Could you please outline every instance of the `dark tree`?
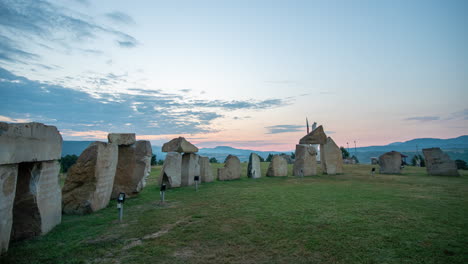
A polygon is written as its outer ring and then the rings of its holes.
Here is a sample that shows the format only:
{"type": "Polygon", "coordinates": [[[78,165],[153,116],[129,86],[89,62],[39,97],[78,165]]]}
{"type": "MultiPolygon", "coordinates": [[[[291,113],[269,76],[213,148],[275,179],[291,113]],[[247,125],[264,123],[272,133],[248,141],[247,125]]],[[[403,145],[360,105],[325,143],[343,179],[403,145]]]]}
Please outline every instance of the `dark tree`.
{"type": "Polygon", "coordinates": [[[212,163],[218,163],[217,159],[214,157],[213,157],[209,159],[209,162],[212,163]]]}
{"type": "Polygon", "coordinates": [[[263,157],[259,156],[260,162],[265,162],[265,159],[263,157]]]}
{"type": "Polygon", "coordinates": [[[267,158],[266,161],[267,162],[271,162],[273,157],[274,156],[270,153],[267,158]]]}
{"type": "Polygon", "coordinates": [[[425,167],[425,162],[424,158],[421,154],[417,154],[412,157],[411,162],[412,166],[417,166],[417,162],[419,159],[420,165],[421,167],[425,167]]]}
{"type": "Polygon", "coordinates": [[[457,159],[456,161],[455,159],[455,164],[456,162],[457,169],[462,170],[468,170],[467,162],[463,160],[457,159]]]}
{"type": "Polygon", "coordinates": [[[291,155],[290,155],[292,159],[295,159],[295,153],[293,152],[291,152],[291,155]]]}
{"type": "Polygon", "coordinates": [[[354,155],[350,158],[353,159],[354,159],[356,164],[359,164],[359,162],[358,158],[354,155]]]}
{"type": "Polygon", "coordinates": [[[349,158],[350,156],[349,152],[343,147],[340,147],[340,149],[342,153],[342,158],[345,159],[349,158]]]}
{"type": "Polygon", "coordinates": [[[160,159],[157,163],[157,165],[163,165],[164,164],[164,160],[162,160],[160,159]]]}
{"type": "Polygon", "coordinates": [[[153,154],[151,160],[151,164],[152,166],[157,165],[157,161],[156,156],[157,155],[153,154]]]}
{"type": "Polygon", "coordinates": [[[69,169],[71,166],[75,164],[78,158],[78,156],[74,155],[66,155],[60,159],[61,171],[62,173],[66,173],[69,169]]]}

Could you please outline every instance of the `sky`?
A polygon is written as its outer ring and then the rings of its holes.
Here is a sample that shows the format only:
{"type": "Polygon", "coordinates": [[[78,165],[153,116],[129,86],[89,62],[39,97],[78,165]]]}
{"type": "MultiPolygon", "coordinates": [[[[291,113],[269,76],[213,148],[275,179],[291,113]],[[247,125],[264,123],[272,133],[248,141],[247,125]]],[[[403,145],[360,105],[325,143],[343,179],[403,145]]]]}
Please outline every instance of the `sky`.
{"type": "Polygon", "coordinates": [[[57,127],[65,140],[106,140],[108,133],[136,133],[138,139],[150,140],[153,145],[160,145],[175,137],[183,136],[199,147],[229,146],[246,149],[288,151],[306,134],[306,118],[323,126],[327,134],[340,146],[356,143],[358,147],[378,145],[424,137],[449,138],[468,135],[468,1],[393,0],[317,1],[255,1],[159,1],[77,0],[45,1],[0,0],[0,122],[40,122],[57,127]]]}

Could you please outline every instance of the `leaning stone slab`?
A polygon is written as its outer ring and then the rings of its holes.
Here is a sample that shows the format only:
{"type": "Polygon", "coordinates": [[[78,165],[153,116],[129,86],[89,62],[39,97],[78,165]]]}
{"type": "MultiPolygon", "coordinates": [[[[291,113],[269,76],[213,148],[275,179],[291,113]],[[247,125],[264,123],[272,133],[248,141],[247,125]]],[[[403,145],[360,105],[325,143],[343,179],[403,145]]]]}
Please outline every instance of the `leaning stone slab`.
{"type": "Polygon", "coordinates": [[[383,174],[397,174],[401,173],[401,167],[402,161],[401,152],[392,151],[386,153],[379,156],[379,163],[380,167],[379,172],[383,174]]]}
{"type": "Polygon", "coordinates": [[[310,176],[317,175],[317,164],[316,159],[317,153],[315,147],[311,145],[305,145],[297,144],[295,152],[295,161],[293,167],[293,176],[310,176]]]}
{"type": "Polygon", "coordinates": [[[163,184],[163,183],[167,185],[167,188],[172,188],[181,187],[182,161],[182,154],[175,152],[169,152],[166,156],[159,178],[158,183],[159,185],[163,184]]]}
{"type": "Polygon", "coordinates": [[[13,221],[13,207],[15,196],[18,171],[18,164],[9,164],[7,165],[0,165],[0,254],[7,251],[8,249],[12,227],[13,221]]]}
{"type": "Polygon", "coordinates": [[[108,135],[108,142],[116,144],[120,146],[121,145],[131,145],[135,143],[136,142],[136,138],[135,133],[111,133],[109,134],[108,135]]]}
{"type": "Polygon", "coordinates": [[[120,192],[123,192],[130,197],[136,195],[143,189],[146,184],[146,180],[151,171],[151,163],[152,151],[150,141],[136,141],[136,143],[129,146],[125,145],[119,145],[118,150],[118,161],[111,198],[117,198],[120,192]]]}
{"type": "Polygon", "coordinates": [[[57,160],[61,158],[62,146],[62,137],[55,126],[48,126],[41,123],[31,123],[11,124],[0,122],[0,164],[12,164],[24,162],[29,162],[51,160],[57,160]]]}
{"type": "Polygon", "coordinates": [[[241,168],[240,161],[238,157],[231,155],[227,156],[225,164],[223,168],[218,168],[218,180],[224,181],[227,180],[231,180],[240,179],[241,173],[241,168]]]}
{"type": "Polygon", "coordinates": [[[326,143],[322,145],[320,149],[322,157],[321,161],[323,170],[323,172],[329,175],[340,174],[338,173],[343,173],[343,164],[342,153],[340,149],[336,143],[335,143],[331,137],[328,137],[326,143]]]}
{"type": "Polygon", "coordinates": [[[214,181],[214,177],[211,165],[208,157],[204,157],[200,156],[199,159],[200,173],[201,181],[204,182],[210,182],[214,181]]]}
{"type": "Polygon", "coordinates": [[[321,125],[308,134],[302,138],[300,139],[299,144],[326,144],[327,138],[322,125],[321,125]]]}
{"type": "Polygon", "coordinates": [[[79,157],[75,165],[70,168],[62,190],[63,200],[63,212],[69,214],[85,214],[97,211],[108,206],[112,192],[118,159],[118,145],[101,142],[93,142],[79,157]]]}
{"type": "Polygon", "coordinates": [[[457,169],[455,161],[451,160],[450,157],[439,148],[431,148],[427,149],[423,149],[423,154],[424,154],[427,173],[430,175],[451,176],[460,176],[460,175],[457,169]]]}
{"type": "Polygon", "coordinates": [[[182,169],[181,182],[181,186],[190,186],[194,184],[195,183],[194,178],[194,176],[200,176],[199,155],[191,153],[184,153],[182,156],[182,169]]]}
{"type": "Polygon", "coordinates": [[[198,148],[189,142],[183,137],[178,137],[180,138],[175,138],[168,142],[164,144],[162,148],[162,152],[170,152],[189,153],[194,153],[198,152],[198,148]]]}
{"type": "Polygon", "coordinates": [[[260,158],[256,153],[251,153],[249,157],[249,161],[247,169],[247,176],[250,178],[259,178],[261,177],[261,173],[260,158]]]}
{"type": "Polygon", "coordinates": [[[288,164],[286,160],[282,157],[279,155],[274,155],[271,162],[270,163],[267,171],[266,176],[270,177],[283,176],[287,176],[288,174],[288,164]]]}

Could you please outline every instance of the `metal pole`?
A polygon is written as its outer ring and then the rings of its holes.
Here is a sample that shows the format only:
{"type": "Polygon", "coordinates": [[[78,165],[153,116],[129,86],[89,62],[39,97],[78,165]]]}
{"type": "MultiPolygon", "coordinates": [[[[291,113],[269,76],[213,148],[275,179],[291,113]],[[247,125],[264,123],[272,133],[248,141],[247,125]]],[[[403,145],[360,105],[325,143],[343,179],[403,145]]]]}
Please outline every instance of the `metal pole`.
{"type": "Polygon", "coordinates": [[[196,191],[198,191],[198,181],[195,181],[196,191]]]}
{"type": "Polygon", "coordinates": [[[121,207],[119,209],[119,221],[121,222],[123,218],[123,204],[121,204],[121,207]]]}
{"type": "Polygon", "coordinates": [[[164,203],[165,199],[165,192],[164,191],[160,191],[161,204],[162,203],[164,203]]]}

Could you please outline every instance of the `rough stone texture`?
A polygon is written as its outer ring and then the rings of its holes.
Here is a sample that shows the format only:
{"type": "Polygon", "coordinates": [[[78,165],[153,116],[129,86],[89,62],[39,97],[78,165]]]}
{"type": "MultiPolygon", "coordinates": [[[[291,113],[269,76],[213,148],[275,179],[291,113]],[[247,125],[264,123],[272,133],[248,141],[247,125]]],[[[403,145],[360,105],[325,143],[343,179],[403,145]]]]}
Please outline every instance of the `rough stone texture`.
{"type": "Polygon", "coordinates": [[[328,137],[326,143],[320,146],[321,154],[321,161],[324,174],[325,173],[331,175],[343,173],[343,164],[342,153],[340,149],[336,143],[335,143],[331,137],[328,137]]]}
{"type": "Polygon", "coordinates": [[[379,156],[379,163],[380,167],[379,172],[383,174],[398,174],[401,172],[401,168],[402,160],[401,153],[395,151],[391,151],[386,153],[379,156]]]}
{"type": "Polygon", "coordinates": [[[272,177],[279,176],[287,176],[288,174],[288,165],[286,160],[279,155],[274,155],[271,162],[270,163],[267,171],[266,176],[272,177]]]}
{"type": "Polygon", "coordinates": [[[218,168],[218,180],[224,181],[227,180],[231,180],[240,179],[241,172],[241,168],[240,161],[238,157],[232,155],[228,155],[228,156],[225,163],[224,168],[218,168]]]}
{"type": "Polygon", "coordinates": [[[200,155],[199,159],[200,173],[201,181],[204,182],[210,182],[214,181],[214,176],[212,168],[208,157],[201,157],[200,155]]]}
{"type": "Polygon", "coordinates": [[[310,176],[317,175],[317,164],[316,159],[317,153],[314,146],[310,145],[305,145],[297,144],[295,152],[295,161],[293,167],[293,176],[310,176]]]}
{"type": "Polygon", "coordinates": [[[191,153],[184,153],[182,156],[182,169],[181,182],[181,186],[190,186],[194,184],[195,183],[194,178],[194,176],[200,176],[200,174],[199,155],[191,153]]]}
{"type": "Polygon", "coordinates": [[[69,214],[84,214],[96,211],[106,207],[109,203],[112,192],[118,157],[118,145],[101,142],[93,142],[79,157],[75,165],[70,168],[62,190],[63,198],[63,212],[69,214]]]}
{"type": "Polygon", "coordinates": [[[294,159],[290,156],[292,155],[283,154],[279,154],[280,156],[286,160],[288,164],[294,164],[294,159]]]}
{"type": "Polygon", "coordinates": [[[259,178],[261,177],[261,173],[260,158],[256,153],[251,153],[249,157],[249,161],[247,171],[247,176],[250,178],[259,178]]]}
{"type": "Polygon", "coordinates": [[[162,152],[170,152],[189,153],[194,153],[198,152],[198,148],[189,142],[183,137],[178,137],[180,138],[175,138],[168,142],[164,144],[162,148],[162,152]]]}
{"type": "Polygon", "coordinates": [[[117,198],[120,192],[123,192],[130,197],[140,192],[146,184],[146,180],[151,171],[151,163],[152,151],[150,141],[137,141],[136,143],[129,146],[123,145],[119,145],[118,150],[118,161],[111,198],[117,198]]]}
{"type": "Polygon", "coordinates": [[[0,254],[7,251],[9,243],[12,226],[13,218],[13,206],[15,197],[18,168],[18,164],[11,164],[9,165],[0,165],[0,254]]]}
{"type": "Polygon", "coordinates": [[[120,146],[123,145],[130,145],[135,144],[136,140],[136,138],[135,133],[111,133],[109,134],[108,135],[108,142],[116,144],[120,146]]]}
{"type": "Polygon", "coordinates": [[[456,165],[455,161],[451,160],[450,157],[439,148],[431,148],[427,149],[423,149],[423,154],[424,154],[427,173],[430,175],[451,176],[460,176],[458,171],[456,165]]]}
{"type": "Polygon", "coordinates": [[[175,152],[169,152],[166,156],[159,178],[158,183],[160,185],[163,183],[167,185],[167,188],[175,188],[181,186],[182,162],[182,154],[175,152]]]}
{"type": "Polygon", "coordinates": [[[48,126],[41,123],[31,123],[11,124],[0,122],[0,164],[13,164],[23,162],[28,162],[52,160],[57,160],[61,158],[62,144],[62,137],[55,126],[48,126]]]}
{"type": "Polygon", "coordinates": [[[307,135],[300,139],[299,144],[325,144],[327,140],[327,137],[325,133],[322,125],[321,125],[307,135]]]}

